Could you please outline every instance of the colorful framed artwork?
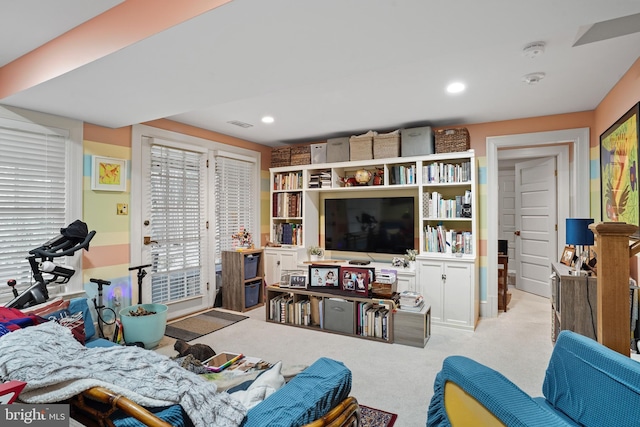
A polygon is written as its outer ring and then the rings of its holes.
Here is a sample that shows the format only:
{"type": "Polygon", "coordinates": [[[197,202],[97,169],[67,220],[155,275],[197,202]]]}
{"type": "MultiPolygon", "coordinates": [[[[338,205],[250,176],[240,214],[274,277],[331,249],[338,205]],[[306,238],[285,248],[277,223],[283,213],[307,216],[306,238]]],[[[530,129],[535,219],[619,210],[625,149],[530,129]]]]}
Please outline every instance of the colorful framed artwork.
{"type": "MultiPolygon", "coordinates": [[[[601,213],[603,222],[623,222],[640,226],[640,206],[638,184],[638,158],[639,136],[638,129],[640,113],[640,104],[636,104],[600,136],[600,165],[601,199],[601,213]]],[[[640,238],[640,232],[633,237],[640,238]]]]}
{"type": "Polygon", "coordinates": [[[113,191],[117,191],[121,192],[126,190],[126,160],[99,156],[92,156],[92,163],[91,186],[91,190],[113,191]]]}
{"type": "Polygon", "coordinates": [[[309,267],[309,278],[308,287],[316,290],[320,290],[319,288],[323,288],[322,290],[339,290],[340,286],[339,273],[340,268],[336,266],[332,266],[311,264],[309,267]]]}
{"type": "Polygon", "coordinates": [[[571,246],[565,246],[563,253],[560,260],[561,263],[567,265],[567,266],[571,266],[575,255],[575,248],[571,246]]]}

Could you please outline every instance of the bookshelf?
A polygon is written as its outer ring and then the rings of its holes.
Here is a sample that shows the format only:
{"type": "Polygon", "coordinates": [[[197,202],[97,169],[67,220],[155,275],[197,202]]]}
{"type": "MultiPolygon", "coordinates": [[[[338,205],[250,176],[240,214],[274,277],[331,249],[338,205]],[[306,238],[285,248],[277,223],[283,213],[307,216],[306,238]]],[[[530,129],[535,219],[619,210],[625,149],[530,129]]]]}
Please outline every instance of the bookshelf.
{"type": "Polygon", "coordinates": [[[223,308],[240,312],[246,311],[261,306],[263,301],[264,263],[264,255],[262,250],[245,250],[241,251],[222,251],[222,282],[223,286],[222,295],[222,300],[223,308]]]}
{"type": "Polygon", "coordinates": [[[267,322],[351,336],[364,339],[388,343],[394,343],[394,330],[393,324],[395,303],[391,300],[350,296],[312,291],[294,288],[283,288],[274,285],[266,287],[266,306],[265,314],[267,322]]]}
{"type": "MultiPolygon", "coordinates": [[[[418,252],[415,274],[398,287],[418,291],[427,297],[432,309],[433,323],[474,330],[479,316],[477,171],[474,149],[461,152],[432,154],[423,156],[388,158],[270,168],[271,193],[270,241],[280,246],[277,251],[267,248],[269,262],[265,266],[269,285],[276,283],[278,276],[277,272],[285,262],[289,266],[301,263],[309,246],[322,246],[324,205],[324,199],[332,198],[385,197],[389,195],[414,197],[415,203],[414,222],[415,246],[418,252]],[[356,185],[354,176],[364,174],[371,174],[371,180],[361,185],[356,185]],[[284,256],[289,250],[291,257],[284,256]]],[[[335,251],[325,251],[325,259],[344,259],[345,255],[335,251]]],[[[375,261],[390,261],[391,257],[374,253],[375,261]]]]}

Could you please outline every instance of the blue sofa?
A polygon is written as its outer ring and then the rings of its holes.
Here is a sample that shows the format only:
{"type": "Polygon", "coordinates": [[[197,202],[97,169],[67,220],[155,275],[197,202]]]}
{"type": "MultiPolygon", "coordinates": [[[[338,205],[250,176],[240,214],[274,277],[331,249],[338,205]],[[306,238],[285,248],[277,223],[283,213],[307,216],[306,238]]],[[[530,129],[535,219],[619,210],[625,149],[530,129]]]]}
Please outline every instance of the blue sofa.
{"type": "Polygon", "coordinates": [[[640,363],[618,353],[589,338],[570,331],[562,331],[557,340],[545,376],[541,397],[531,397],[498,372],[468,358],[460,356],[451,356],[445,359],[434,383],[434,394],[428,410],[427,427],[435,427],[464,425],[483,426],[582,426],[591,427],[614,426],[618,427],[640,426],[640,363]]]}
{"type": "MultiPolygon", "coordinates": [[[[326,422],[337,420],[335,425],[358,425],[360,417],[359,407],[356,399],[349,395],[352,383],[351,371],[341,362],[322,357],[262,402],[249,410],[243,422],[242,427],[259,427],[266,426],[275,427],[302,426],[307,424],[322,425],[326,422]],[[322,420],[322,424],[312,424],[317,420],[322,420]]],[[[104,388],[96,387],[83,393],[81,399],[74,399],[71,403],[77,412],[84,412],[85,416],[78,419],[88,425],[94,424],[97,418],[103,419],[92,408],[87,411],[83,402],[89,399],[112,405],[114,411],[107,411],[109,420],[119,427],[150,426],[192,426],[191,422],[179,405],[162,408],[142,408],[122,396],[116,395],[104,388]]],[[[71,300],[69,310],[74,313],[82,310],[85,321],[85,347],[101,347],[117,345],[110,341],[97,337],[93,320],[86,298],[76,298],[71,300]]]]}

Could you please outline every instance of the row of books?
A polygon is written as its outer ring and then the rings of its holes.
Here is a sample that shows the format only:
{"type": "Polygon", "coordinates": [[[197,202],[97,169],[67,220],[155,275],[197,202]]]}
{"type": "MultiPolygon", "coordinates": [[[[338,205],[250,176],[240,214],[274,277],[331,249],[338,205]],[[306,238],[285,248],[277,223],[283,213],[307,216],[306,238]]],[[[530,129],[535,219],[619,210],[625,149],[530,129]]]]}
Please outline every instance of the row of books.
{"type": "Polygon", "coordinates": [[[438,192],[423,192],[423,217],[428,218],[457,218],[470,217],[471,195],[471,190],[466,190],[464,194],[455,196],[455,199],[447,199],[443,198],[442,194],[438,192]]]}
{"type": "Polygon", "coordinates": [[[387,340],[389,339],[389,332],[388,328],[389,322],[389,317],[391,314],[389,307],[382,305],[375,305],[370,302],[361,302],[357,304],[357,334],[361,336],[381,338],[387,340]]]}
{"type": "Polygon", "coordinates": [[[282,323],[288,323],[309,326],[314,324],[318,324],[319,306],[321,301],[316,301],[315,307],[309,299],[295,301],[293,295],[283,294],[273,298],[270,302],[270,320],[282,323]]]}
{"type": "Polygon", "coordinates": [[[298,171],[299,172],[279,173],[274,175],[273,190],[291,190],[302,189],[302,172],[298,171]]]}
{"type": "Polygon", "coordinates": [[[425,251],[429,252],[448,253],[454,253],[471,254],[473,250],[472,245],[472,233],[467,231],[463,231],[447,230],[443,225],[433,226],[427,225],[424,230],[425,251]]]}
{"type": "Polygon", "coordinates": [[[302,244],[302,233],[303,227],[301,224],[291,223],[277,223],[273,225],[273,229],[274,241],[281,244],[294,245],[298,245],[302,244]]]}
{"type": "Polygon", "coordinates": [[[277,218],[290,217],[302,217],[302,193],[273,193],[272,200],[272,216],[277,218]]]}
{"type": "Polygon", "coordinates": [[[309,188],[332,188],[331,175],[331,170],[320,170],[322,171],[317,171],[310,174],[309,183],[309,188]]]}
{"type": "Polygon", "coordinates": [[[389,184],[394,185],[416,184],[416,166],[414,165],[407,166],[403,165],[399,165],[390,167],[389,184]]]}
{"type": "Polygon", "coordinates": [[[466,162],[458,164],[448,164],[438,162],[423,166],[423,184],[446,183],[454,183],[471,182],[472,178],[471,162],[466,162]]]}

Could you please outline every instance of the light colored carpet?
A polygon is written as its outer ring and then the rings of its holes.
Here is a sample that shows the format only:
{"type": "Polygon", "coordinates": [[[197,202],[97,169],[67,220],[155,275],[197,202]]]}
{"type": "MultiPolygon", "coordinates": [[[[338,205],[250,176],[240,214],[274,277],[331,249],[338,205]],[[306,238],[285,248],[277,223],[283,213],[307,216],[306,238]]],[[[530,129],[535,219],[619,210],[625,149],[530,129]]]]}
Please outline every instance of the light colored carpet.
{"type": "MultiPolygon", "coordinates": [[[[210,345],[217,352],[226,351],[241,352],[246,355],[260,357],[270,362],[281,360],[286,364],[310,365],[319,357],[324,356],[343,361],[353,372],[352,394],[363,405],[398,414],[395,427],[425,426],[428,406],[433,393],[433,382],[444,358],[454,354],[470,357],[499,371],[525,391],[534,396],[540,396],[543,378],[552,349],[551,336],[551,311],[548,299],[511,289],[513,296],[506,313],[501,312],[497,318],[481,319],[474,333],[451,328],[433,326],[431,338],[424,349],[395,344],[387,344],[324,332],[265,322],[265,306],[243,313],[248,319],[192,341],[210,345]]],[[[170,356],[176,355],[171,344],[155,350],[170,356]]]]}

